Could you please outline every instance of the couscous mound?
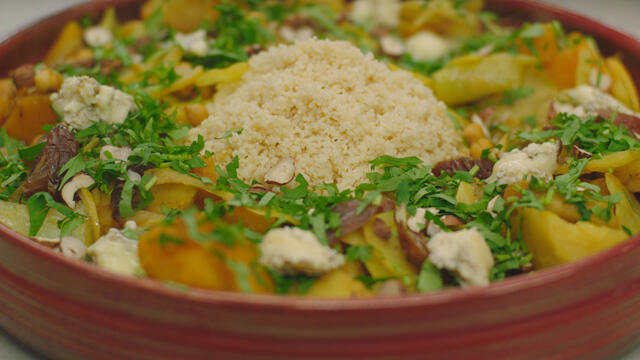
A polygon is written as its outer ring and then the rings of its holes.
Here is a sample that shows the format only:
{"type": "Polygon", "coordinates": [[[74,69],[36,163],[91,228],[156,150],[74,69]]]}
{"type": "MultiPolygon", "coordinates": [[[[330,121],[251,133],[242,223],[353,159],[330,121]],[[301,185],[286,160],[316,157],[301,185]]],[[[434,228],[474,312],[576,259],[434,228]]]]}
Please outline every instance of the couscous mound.
{"type": "Polygon", "coordinates": [[[374,59],[371,54],[363,55],[360,50],[347,42],[311,39],[294,44],[277,46],[255,56],[249,62],[249,69],[238,82],[220,86],[214,100],[209,109],[211,115],[191,132],[192,136],[203,135],[206,141],[206,148],[215,153],[214,160],[219,164],[227,164],[236,154],[240,161],[239,176],[246,180],[254,179],[262,181],[266,172],[284,157],[295,158],[296,171],[302,173],[311,184],[334,183],[341,189],[352,188],[367,180],[365,175],[370,169],[369,161],[381,155],[388,155],[396,157],[417,156],[428,164],[465,155],[466,150],[446,113],[446,108],[421,81],[404,71],[392,71],[387,65],[374,59]],[[230,130],[243,130],[225,139],[215,139],[230,130]]]}

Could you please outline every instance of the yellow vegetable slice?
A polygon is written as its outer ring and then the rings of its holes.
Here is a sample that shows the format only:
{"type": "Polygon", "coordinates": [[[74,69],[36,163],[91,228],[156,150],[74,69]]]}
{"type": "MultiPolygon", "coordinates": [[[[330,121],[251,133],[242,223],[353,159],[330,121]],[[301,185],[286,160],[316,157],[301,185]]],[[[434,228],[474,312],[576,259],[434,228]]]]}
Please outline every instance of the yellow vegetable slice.
{"type": "Polygon", "coordinates": [[[116,33],[118,29],[119,24],[118,23],[116,12],[114,7],[109,7],[104,13],[100,22],[99,25],[109,30],[113,33],[116,33]]]}
{"type": "Polygon", "coordinates": [[[56,41],[47,54],[44,59],[44,63],[48,65],[55,65],[64,62],[66,57],[81,47],[83,43],[82,36],[83,32],[81,26],[76,22],[69,22],[62,30],[56,41]]]}
{"type": "Polygon", "coordinates": [[[456,195],[456,201],[462,203],[470,205],[480,200],[481,196],[478,192],[479,188],[475,184],[464,182],[460,182],[456,195]]]}
{"type": "MultiPolygon", "coordinates": [[[[386,277],[393,276],[393,273],[387,269],[383,263],[379,260],[379,256],[374,255],[367,261],[363,263],[373,278],[382,278],[386,277]]],[[[367,245],[364,235],[362,231],[356,231],[342,238],[341,237],[341,241],[347,244],[352,246],[363,245],[367,245]]]]}
{"type": "Polygon", "coordinates": [[[632,234],[640,233],[640,204],[633,194],[630,193],[618,179],[614,175],[607,173],[605,177],[607,188],[611,194],[622,194],[622,198],[615,206],[615,215],[620,225],[625,227],[630,230],[632,234]]]}
{"type": "Polygon", "coordinates": [[[522,221],[522,233],[527,246],[533,255],[533,263],[536,268],[544,268],[580,259],[611,247],[629,238],[626,232],[605,226],[596,225],[589,222],[570,223],[550,211],[543,211],[531,208],[521,209],[522,221]]]}
{"type": "Polygon", "coordinates": [[[625,105],[636,112],[640,111],[640,104],[636,87],[624,64],[617,57],[610,57],[605,60],[605,65],[612,78],[613,82],[611,89],[612,94],[625,105]]]}
{"type": "MultiPolygon", "coordinates": [[[[29,230],[30,224],[28,210],[26,205],[13,202],[3,201],[0,200],[0,221],[4,224],[22,235],[29,236],[29,230]]],[[[65,217],[54,209],[50,209],[40,229],[35,237],[50,239],[56,239],[60,238],[60,232],[57,223],[65,217]]],[[[87,226],[87,221],[72,231],[71,235],[82,240],[86,243],[90,243],[92,235],[87,226]]],[[[84,213],[84,209],[80,206],[76,210],[80,213],[84,213]]]]}
{"type": "Polygon", "coordinates": [[[621,181],[630,192],[640,192],[640,161],[634,161],[634,162],[616,169],[614,172],[615,176],[621,181]]]}
{"type": "Polygon", "coordinates": [[[523,55],[516,56],[504,53],[498,53],[484,57],[471,55],[458,58],[447,64],[444,68],[433,74],[433,88],[436,96],[448,105],[458,105],[478,100],[489,95],[520,87],[524,67],[536,62],[535,58],[523,55]]]}
{"type": "Polygon", "coordinates": [[[100,229],[100,225],[97,208],[96,204],[90,191],[86,188],[82,188],[79,192],[79,196],[86,211],[88,218],[86,221],[92,236],[88,244],[89,245],[96,241],[100,238],[101,234],[100,229]]]}
{"type": "Polygon", "coordinates": [[[223,83],[236,81],[241,79],[242,75],[247,71],[249,67],[246,62],[240,62],[223,69],[212,69],[205,72],[199,75],[195,81],[195,86],[203,87],[215,85],[223,83]]]}
{"type": "Polygon", "coordinates": [[[640,152],[636,151],[629,150],[612,153],[605,155],[600,159],[591,159],[587,164],[584,169],[583,173],[602,172],[606,172],[614,170],[620,168],[640,159],[640,152]]]}
{"type": "Polygon", "coordinates": [[[406,258],[399,241],[397,228],[393,216],[393,212],[386,212],[375,216],[368,224],[363,227],[365,241],[373,247],[373,256],[376,257],[393,276],[403,277],[409,275],[413,275],[417,274],[417,270],[406,258]],[[377,218],[382,219],[391,230],[392,236],[387,240],[380,239],[373,231],[371,224],[377,218]]]}
{"type": "Polygon", "coordinates": [[[152,96],[156,98],[160,98],[172,93],[182,90],[190,86],[194,85],[195,81],[203,72],[203,68],[200,66],[193,68],[189,65],[185,63],[175,66],[175,71],[181,77],[168,87],[159,89],[152,92],[152,96]]]}

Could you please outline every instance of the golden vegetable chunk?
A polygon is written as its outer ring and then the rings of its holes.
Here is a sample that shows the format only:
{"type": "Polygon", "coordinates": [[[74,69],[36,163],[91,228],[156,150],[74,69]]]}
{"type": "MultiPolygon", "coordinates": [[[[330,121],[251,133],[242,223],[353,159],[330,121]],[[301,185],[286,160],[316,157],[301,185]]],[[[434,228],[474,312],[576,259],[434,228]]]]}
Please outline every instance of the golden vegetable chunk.
{"type": "Polygon", "coordinates": [[[83,31],[80,25],[76,22],[69,22],[62,30],[56,41],[47,54],[44,59],[44,63],[50,65],[56,65],[64,62],[67,56],[82,47],[83,43],[82,37],[83,31]]]}
{"type": "Polygon", "coordinates": [[[338,269],[319,277],[312,286],[306,295],[314,297],[325,298],[340,298],[363,297],[374,296],[373,292],[366,287],[363,283],[353,277],[348,268],[348,263],[342,268],[338,269]]]}
{"type": "Polygon", "coordinates": [[[523,236],[528,248],[533,255],[533,264],[537,269],[553,266],[580,259],[609,248],[627,239],[628,235],[624,231],[598,225],[588,222],[571,223],[564,220],[559,216],[549,211],[542,211],[531,208],[521,210],[523,236]]]}
{"type": "Polygon", "coordinates": [[[218,15],[213,6],[219,1],[213,0],[177,0],[159,1],[151,0],[141,8],[143,19],[147,19],[153,15],[156,11],[160,10],[163,16],[164,23],[169,26],[180,32],[186,33],[194,31],[205,21],[213,22],[218,15]]]}
{"type": "Polygon", "coordinates": [[[147,210],[158,213],[161,213],[164,206],[170,209],[185,209],[193,205],[198,188],[180,184],[163,184],[154,186],[151,191],[155,199],[148,206],[147,210]]]}
{"type": "Polygon", "coordinates": [[[11,113],[3,126],[9,136],[16,138],[23,141],[28,144],[31,143],[32,139],[43,132],[42,128],[44,124],[54,125],[57,119],[57,115],[51,107],[51,102],[48,95],[43,95],[35,94],[18,97],[11,113]]]}
{"type": "MultiPolygon", "coordinates": [[[[274,292],[272,281],[265,269],[255,266],[258,256],[258,248],[245,238],[236,238],[234,246],[228,246],[216,240],[196,241],[190,237],[183,221],[177,221],[171,227],[163,226],[155,227],[141,237],[138,246],[138,252],[141,266],[149,276],[160,280],[171,281],[191,286],[210,289],[264,293],[274,292]]],[[[199,226],[198,230],[203,233],[212,232],[213,224],[207,223],[199,226]]]]}
{"type": "Polygon", "coordinates": [[[527,56],[514,56],[503,52],[483,57],[472,55],[461,57],[453,60],[433,75],[433,89],[439,99],[443,100],[448,105],[458,105],[477,100],[489,95],[520,87],[524,67],[535,62],[534,58],[527,56]]]}

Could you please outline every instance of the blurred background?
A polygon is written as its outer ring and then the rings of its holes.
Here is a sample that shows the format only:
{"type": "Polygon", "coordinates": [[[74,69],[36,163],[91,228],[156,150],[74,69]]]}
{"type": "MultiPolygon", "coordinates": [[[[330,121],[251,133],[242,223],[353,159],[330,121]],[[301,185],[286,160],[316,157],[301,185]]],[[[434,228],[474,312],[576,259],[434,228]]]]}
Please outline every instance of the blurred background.
{"type": "MultiPolygon", "coordinates": [[[[640,0],[548,0],[540,2],[548,2],[584,14],[613,27],[640,38],[640,22],[637,17],[640,12],[640,0]]],[[[0,41],[18,29],[31,23],[49,14],[56,12],[73,5],[83,2],[82,0],[0,0],[0,41]]],[[[0,359],[23,360],[38,360],[43,359],[24,346],[18,343],[2,330],[0,328],[0,359]]],[[[621,360],[633,360],[640,359],[640,348],[625,357],[621,360]]]]}

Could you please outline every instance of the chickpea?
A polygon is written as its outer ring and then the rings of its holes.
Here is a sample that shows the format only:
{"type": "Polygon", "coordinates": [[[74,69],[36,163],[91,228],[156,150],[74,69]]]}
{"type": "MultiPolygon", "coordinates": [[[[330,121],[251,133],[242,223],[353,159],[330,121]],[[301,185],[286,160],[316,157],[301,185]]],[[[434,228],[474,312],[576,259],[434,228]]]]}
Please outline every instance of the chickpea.
{"type": "Polygon", "coordinates": [[[62,84],[64,79],[62,75],[56,71],[52,69],[46,67],[39,70],[35,75],[35,85],[39,92],[43,92],[58,91],[62,84]]]}
{"type": "Polygon", "coordinates": [[[471,123],[465,127],[462,134],[466,141],[470,144],[472,144],[478,140],[485,137],[484,132],[482,128],[479,124],[475,123],[471,123]]]}
{"type": "Polygon", "coordinates": [[[205,106],[201,104],[189,104],[184,107],[185,114],[187,119],[190,124],[194,126],[198,126],[201,122],[209,116],[208,112],[205,106]]]}
{"type": "Polygon", "coordinates": [[[480,158],[483,150],[491,148],[493,145],[489,139],[483,137],[472,143],[470,147],[470,153],[473,158],[480,158]]]}

